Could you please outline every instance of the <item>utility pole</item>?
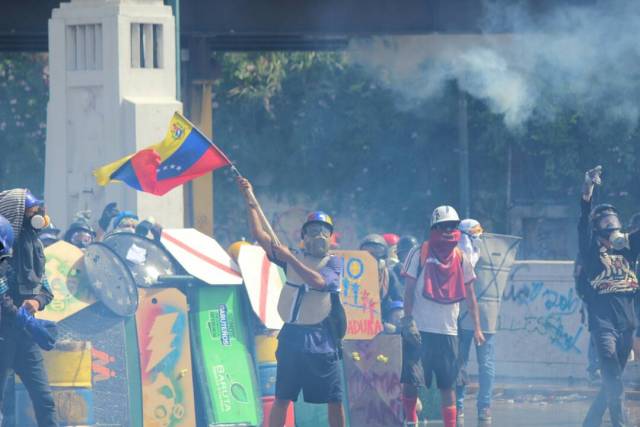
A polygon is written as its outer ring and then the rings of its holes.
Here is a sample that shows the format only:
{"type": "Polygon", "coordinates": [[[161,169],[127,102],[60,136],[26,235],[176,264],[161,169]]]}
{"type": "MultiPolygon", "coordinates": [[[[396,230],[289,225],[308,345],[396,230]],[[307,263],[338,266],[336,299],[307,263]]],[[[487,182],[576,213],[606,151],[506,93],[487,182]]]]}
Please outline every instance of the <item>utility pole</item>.
{"type": "Polygon", "coordinates": [[[460,211],[461,215],[467,219],[470,215],[470,188],[469,165],[469,147],[468,124],[468,106],[466,94],[459,87],[457,88],[458,98],[458,149],[459,153],[460,211]]]}

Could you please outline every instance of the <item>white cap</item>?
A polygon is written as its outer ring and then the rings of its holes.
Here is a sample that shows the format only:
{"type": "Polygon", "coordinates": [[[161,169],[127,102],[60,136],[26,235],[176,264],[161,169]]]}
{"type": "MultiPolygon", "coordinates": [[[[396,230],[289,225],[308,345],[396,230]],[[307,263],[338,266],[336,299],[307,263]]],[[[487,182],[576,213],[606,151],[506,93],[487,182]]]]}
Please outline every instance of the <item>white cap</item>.
{"type": "Polygon", "coordinates": [[[431,219],[431,227],[439,223],[448,222],[460,222],[459,216],[457,212],[454,208],[450,206],[445,205],[438,207],[433,211],[431,219]]]}

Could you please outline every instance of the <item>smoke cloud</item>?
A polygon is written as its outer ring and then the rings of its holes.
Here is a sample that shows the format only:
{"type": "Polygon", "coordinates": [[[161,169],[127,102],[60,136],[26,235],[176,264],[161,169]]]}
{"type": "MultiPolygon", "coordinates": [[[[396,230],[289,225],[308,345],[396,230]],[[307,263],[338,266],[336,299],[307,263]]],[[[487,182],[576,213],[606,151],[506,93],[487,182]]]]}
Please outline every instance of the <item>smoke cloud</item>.
{"type": "Polygon", "coordinates": [[[533,15],[522,5],[507,7],[491,2],[486,3],[482,35],[437,35],[352,40],[348,53],[352,61],[361,65],[385,85],[401,94],[403,103],[408,107],[425,99],[438,95],[448,83],[455,80],[462,91],[485,102],[494,113],[502,115],[505,123],[511,130],[518,130],[534,113],[551,119],[557,110],[565,107],[601,111],[604,117],[625,122],[632,130],[637,126],[640,113],[639,69],[640,65],[640,1],[607,0],[580,6],[559,6],[542,15],[533,15]],[[511,31],[503,32],[506,24],[511,31]]]}

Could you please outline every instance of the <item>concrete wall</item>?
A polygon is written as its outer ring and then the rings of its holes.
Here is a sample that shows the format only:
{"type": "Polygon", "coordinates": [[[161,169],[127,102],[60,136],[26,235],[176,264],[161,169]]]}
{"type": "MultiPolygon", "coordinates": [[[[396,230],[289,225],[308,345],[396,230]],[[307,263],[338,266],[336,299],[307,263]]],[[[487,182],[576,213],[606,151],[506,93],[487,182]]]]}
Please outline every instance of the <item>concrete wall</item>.
{"type": "Polygon", "coordinates": [[[50,215],[57,227],[67,227],[76,211],[90,209],[96,221],[107,202],[116,201],[120,208],[137,211],[141,216],[154,215],[164,226],[180,228],[183,224],[182,188],[176,189],[161,198],[137,192],[123,184],[113,184],[100,188],[92,175],[93,170],[159,141],[165,136],[173,112],[182,110],[182,105],[176,99],[175,24],[170,7],[164,6],[162,0],[74,0],[53,10],[49,25],[50,97],[47,115],[45,194],[50,215]]]}
{"type": "MultiPolygon", "coordinates": [[[[582,325],[580,313],[581,303],[575,292],[573,277],[573,262],[553,261],[519,261],[514,264],[503,297],[496,344],[496,372],[498,376],[514,378],[582,378],[586,376],[587,352],[589,335],[586,325],[582,325]]],[[[470,374],[477,374],[477,368],[474,361],[470,367],[470,374]]]]}

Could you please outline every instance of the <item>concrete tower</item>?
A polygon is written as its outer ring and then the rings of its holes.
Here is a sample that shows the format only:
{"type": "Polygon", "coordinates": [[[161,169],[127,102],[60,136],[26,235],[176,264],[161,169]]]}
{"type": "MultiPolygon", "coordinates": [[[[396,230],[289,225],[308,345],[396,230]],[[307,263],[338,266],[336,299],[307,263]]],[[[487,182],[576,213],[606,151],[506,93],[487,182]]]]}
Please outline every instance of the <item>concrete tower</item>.
{"type": "Polygon", "coordinates": [[[65,228],[78,210],[90,209],[96,222],[107,202],[116,201],[120,209],[134,210],[142,217],[153,216],[166,227],[183,227],[183,207],[182,186],[161,197],[138,192],[123,184],[111,184],[105,187],[99,187],[91,173],[94,169],[161,140],[164,136],[173,113],[182,110],[182,104],[176,100],[175,23],[171,8],[159,0],[73,0],[54,10],[49,25],[50,97],[47,114],[45,194],[49,213],[57,226],[65,228]]]}

